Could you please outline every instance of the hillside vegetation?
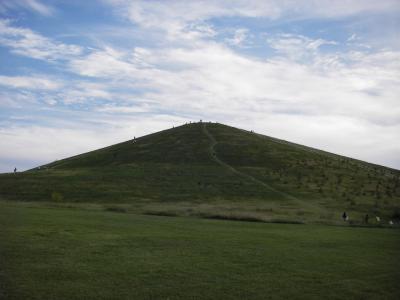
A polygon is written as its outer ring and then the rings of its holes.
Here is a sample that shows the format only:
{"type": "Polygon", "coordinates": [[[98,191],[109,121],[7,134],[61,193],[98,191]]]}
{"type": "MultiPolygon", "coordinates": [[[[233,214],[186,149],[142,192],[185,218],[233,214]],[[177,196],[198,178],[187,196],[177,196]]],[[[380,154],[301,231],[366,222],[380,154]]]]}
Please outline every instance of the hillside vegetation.
{"type": "Polygon", "coordinates": [[[138,138],[108,147],[51,163],[22,173],[0,175],[0,197],[4,200],[36,201],[58,203],[93,203],[106,206],[113,203],[125,211],[133,210],[145,213],[180,215],[194,215],[219,218],[257,219],[267,221],[281,219],[303,221],[333,221],[342,211],[348,211],[352,220],[360,222],[366,213],[381,216],[387,220],[399,218],[400,198],[400,171],[352,159],[216,123],[193,123],[138,138]]]}

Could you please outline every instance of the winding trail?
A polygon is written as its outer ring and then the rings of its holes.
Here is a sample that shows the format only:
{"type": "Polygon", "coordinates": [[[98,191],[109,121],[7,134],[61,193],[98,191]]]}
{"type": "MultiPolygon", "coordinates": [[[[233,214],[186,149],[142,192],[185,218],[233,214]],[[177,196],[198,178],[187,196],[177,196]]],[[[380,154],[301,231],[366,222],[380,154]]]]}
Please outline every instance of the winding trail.
{"type": "Polygon", "coordinates": [[[211,143],[210,144],[209,151],[212,159],[218,164],[227,169],[233,173],[238,175],[251,181],[257,184],[262,186],[267,189],[283,196],[287,199],[289,200],[293,200],[297,202],[301,202],[303,204],[304,202],[297,198],[286,193],[277,190],[264,182],[261,181],[252,176],[242,172],[236,169],[232,166],[224,162],[220,159],[219,159],[215,150],[215,145],[218,143],[214,137],[208,130],[206,124],[204,123],[202,128],[204,133],[209,139],[211,143]]]}

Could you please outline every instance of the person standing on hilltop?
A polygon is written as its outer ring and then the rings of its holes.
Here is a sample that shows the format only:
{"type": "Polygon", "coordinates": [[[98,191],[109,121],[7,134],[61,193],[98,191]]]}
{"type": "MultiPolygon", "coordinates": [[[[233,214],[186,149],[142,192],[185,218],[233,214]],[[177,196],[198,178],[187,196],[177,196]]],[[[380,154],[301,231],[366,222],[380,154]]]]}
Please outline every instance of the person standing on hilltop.
{"type": "Polygon", "coordinates": [[[17,168],[15,166],[14,171],[14,175],[17,171],[17,168]]]}

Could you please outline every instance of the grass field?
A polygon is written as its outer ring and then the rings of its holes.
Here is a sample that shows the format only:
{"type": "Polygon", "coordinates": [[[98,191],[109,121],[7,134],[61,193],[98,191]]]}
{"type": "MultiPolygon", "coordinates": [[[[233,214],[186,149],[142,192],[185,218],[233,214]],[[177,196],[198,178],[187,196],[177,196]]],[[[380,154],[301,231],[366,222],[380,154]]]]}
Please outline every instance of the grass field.
{"type": "Polygon", "coordinates": [[[399,255],[400,243],[400,233],[399,229],[309,225],[277,224],[212,220],[198,218],[154,216],[115,212],[86,208],[45,207],[45,205],[2,201],[0,205],[0,299],[266,299],[400,299],[400,263],[399,255]]]}

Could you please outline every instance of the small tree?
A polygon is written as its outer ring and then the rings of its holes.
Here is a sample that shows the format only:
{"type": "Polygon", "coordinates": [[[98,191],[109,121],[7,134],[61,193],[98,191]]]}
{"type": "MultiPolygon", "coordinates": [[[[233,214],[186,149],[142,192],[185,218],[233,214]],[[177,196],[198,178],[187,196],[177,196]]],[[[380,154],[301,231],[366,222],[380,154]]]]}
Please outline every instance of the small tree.
{"type": "Polygon", "coordinates": [[[61,193],[57,192],[53,191],[55,192],[52,192],[51,197],[52,201],[57,202],[61,202],[63,201],[63,197],[61,193]]]}

